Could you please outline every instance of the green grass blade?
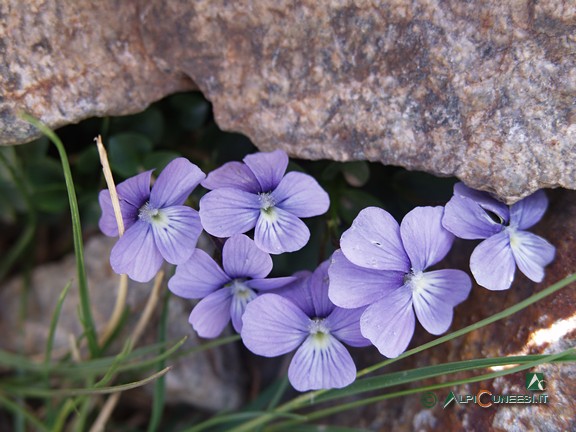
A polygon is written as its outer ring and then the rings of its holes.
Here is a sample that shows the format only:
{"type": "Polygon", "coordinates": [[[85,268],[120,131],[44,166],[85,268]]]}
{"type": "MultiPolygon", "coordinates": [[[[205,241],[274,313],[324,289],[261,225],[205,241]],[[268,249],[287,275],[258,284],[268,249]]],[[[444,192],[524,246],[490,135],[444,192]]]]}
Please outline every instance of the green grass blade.
{"type": "Polygon", "coordinates": [[[47,371],[51,360],[52,351],[57,324],[59,320],[61,312],[62,306],[71,286],[71,281],[66,284],[66,285],[60,294],[54,311],[51,319],[47,341],[46,343],[44,364],[46,368],[47,371]]]}
{"type": "MultiPolygon", "coordinates": [[[[234,414],[216,416],[190,428],[186,429],[181,432],[197,432],[204,431],[210,427],[227,423],[232,423],[243,420],[255,418],[265,415],[270,415],[270,413],[265,411],[250,411],[252,412],[232,413],[234,414]]],[[[291,418],[300,420],[303,416],[297,414],[287,413],[274,413],[272,415],[274,419],[279,418],[291,418]]]]}
{"type": "MultiPolygon", "coordinates": [[[[71,379],[78,378],[84,379],[91,376],[100,375],[105,373],[117,359],[117,356],[107,357],[103,357],[78,363],[62,361],[57,364],[49,364],[33,362],[29,360],[26,356],[15,354],[5,351],[0,350],[0,365],[10,369],[19,369],[30,374],[39,373],[45,374],[47,373],[71,379]]],[[[188,337],[184,337],[166,350],[168,343],[160,344],[156,344],[134,350],[130,355],[126,357],[125,364],[118,366],[117,372],[122,372],[150,368],[158,364],[160,360],[168,358],[180,348],[188,337]],[[141,360],[139,358],[160,352],[153,357],[141,360]]]]}
{"type": "Polygon", "coordinates": [[[127,339],[122,350],[119,354],[117,354],[113,362],[108,369],[105,374],[95,385],[96,388],[104,387],[107,383],[112,381],[117,374],[120,366],[126,359],[129,355],[133,346],[132,339],[127,339]]]}
{"type": "MultiPolygon", "coordinates": [[[[151,416],[148,427],[148,432],[154,432],[158,430],[163,415],[165,396],[165,381],[164,377],[160,377],[154,384],[153,400],[151,416]]],[[[167,326],[169,307],[169,302],[170,296],[169,291],[166,291],[164,295],[163,303],[159,327],[159,343],[165,342],[167,335],[167,326]]],[[[158,363],[157,369],[160,370],[165,367],[165,360],[161,359],[158,363]]]]}
{"type": "Polygon", "coordinates": [[[2,389],[16,395],[39,398],[48,398],[91,395],[109,394],[114,393],[121,392],[143,386],[166,374],[172,367],[166,367],[166,368],[144,379],[125,384],[107,387],[80,388],[62,389],[54,389],[27,387],[6,385],[2,389]]]}
{"type": "Polygon", "coordinates": [[[32,425],[34,426],[35,430],[48,432],[48,428],[41,423],[34,415],[24,408],[17,403],[12,401],[8,398],[2,393],[0,393],[0,404],[9,411],[13,412],[16,416],[21,416],[32,425]]]}
{"type": "Polygon", "coordinates": [[[18,170],[9,163],[4,154],[0,151],[0,161],[8,170],[18,190],[24,199],[27,208],[26,219],[26,224],[24,230],[16,242],[7,253],[3,253],[3,257],[0,263],[0,281],[2,281],[12,266],[22,254],[33,240],[37,225],[37,215],[28,190],[25,180],[19,175],[18,170]]]}
{"type": "Polygon", "coordinates": [[[82,234],[78,205],[72,176],[66,152],[62,143],[56,134],[40,121],[27,114],[22,114],[23,119],[27,121],[38,129],[49,138],[56,147],[60,156],[69,200],[71,214],[74,243],[74,247],[76,259],[80,300],[80,305],[82,313],[81,320],[84,327],[84,332],[87,339],[89,350],[92,357],[97,357],[99,354],[99,349],[97,335],[91,310],[84,258],[82,234]]]}

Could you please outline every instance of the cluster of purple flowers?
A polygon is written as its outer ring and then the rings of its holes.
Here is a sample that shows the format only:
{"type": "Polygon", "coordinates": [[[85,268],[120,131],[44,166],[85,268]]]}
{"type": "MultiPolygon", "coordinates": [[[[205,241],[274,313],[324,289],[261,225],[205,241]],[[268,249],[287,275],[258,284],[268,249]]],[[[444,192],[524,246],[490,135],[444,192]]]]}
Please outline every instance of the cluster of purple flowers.
{"type": "MultiPolygon", "coordinates": [[[[113,248],[110,259],[114,272],[127,274],[136,281],[145,282],[154,277],[164,260],[178,266],[168,285],[170,290],[180,297],[199,300],[190,315],[190,323],[201,337],[211,338],[219,336],[230,321],[248,349],[259,355],[273,357],[295,351],[288,372],[289,381],[298,390],[341,388],[355,381],[356,367],[344,344],[355,347],[373,345],[386,357],[395,357],[405,351],[414,333],[416,318],[429,333],[437,335],[447,331],[452,321],[454,307],[468,298],[473,283],[467,273],[453,269],[429,269],[441,261],[451,249],[455,236],[465,239],[484,239],[475,249],[470,259],[471,272],[478,284],[492,290],[502,290],[510,287],[517,266],[530,280],[538,282],[544,278],[544,267],[553,260],[555,249],[545,240],[525,230],[540,220],[549,204],[542,190],[509,207],[499,202],[486,193],[473,190],[460,183],[455,186],[453,198],[443,207],[418,207],[407,214],[400,224],[385,210],[373,206],[362,210],[341,238],[339,249],[313,272],[299,272],[292,276],[268,278],[273,266],[270,255],[299,250],[308,242],[311,233],[301,219],[324,214],[330,205],[328,195],[311,176],[298,172],[286,172],[289,157],[282,151],[247,155],[242,162],[229,162],[206,176],[198,167],[183,158],[174,159],[160,174],[151,189],[151,170],[118,184],[117,191],[126,231],[113,248]],[[220,265],[196,245],[202,230],[216,237],[225,238],[220,265]],[[200,199],[199,212],[183,204],[199,183],[210,191],[200,199]],[[245,235],[253,229],[253,239],[245,235]]],[[[103,190],[98,197],[103,211],[99,227],[107,235],[117,237],[118,233],[109,191],[103,190]]]]}

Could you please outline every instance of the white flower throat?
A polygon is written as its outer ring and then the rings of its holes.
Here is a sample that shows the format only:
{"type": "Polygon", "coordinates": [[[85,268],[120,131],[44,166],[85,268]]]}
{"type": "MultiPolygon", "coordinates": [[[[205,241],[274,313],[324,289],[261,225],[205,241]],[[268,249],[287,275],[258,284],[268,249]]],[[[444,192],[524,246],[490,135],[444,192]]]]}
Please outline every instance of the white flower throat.
{"type": "Polygon", "coordinates": [[[324,318],[315,318],[311,319],[308,327],[309,332],[317,348],[322,348],[328,345],[330,338],[330,329],[326,326],[324,318]]]}
{"type": "Polygon", "coordinates": [[[265,193],[260,193],[258,194],[260,206],[260,211],[262,216],[263,216],[271,222],[277,221],[278,216],[275,210],[276,200],[269,191],[265,193]]]}
{"type": "Polygon", "coordinates": [[[139,210],[138,218],[143,221],[151,224],[166,223],[167,219],[165,215],[161,210],[151,206],[149,202],[146,202],[139,210]]]}
{"type": "Polygon", "coordinates": [[[275,199],[270,192],[265,192],[267,193],[258,193],[260,205],[262,211],[267,212],[271,211],[276,204],[276,200],[275,199]]]}

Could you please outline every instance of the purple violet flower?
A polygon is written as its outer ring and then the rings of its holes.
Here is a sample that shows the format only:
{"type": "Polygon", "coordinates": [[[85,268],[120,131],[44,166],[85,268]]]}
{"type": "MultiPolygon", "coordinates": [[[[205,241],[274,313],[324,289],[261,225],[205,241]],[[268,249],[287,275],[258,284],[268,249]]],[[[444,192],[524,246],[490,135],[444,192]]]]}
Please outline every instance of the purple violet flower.
{"type": "Polygon", "coordinates": [[[288,374],[289,381],[296,390],[301,391],[344,387],[353,382],[356,376],[356,368],[352,358],[342,342],[355,347],[367,346],[371,343],[361,335],[359,324],[359,319],[364,309],[342,309],[331,303],[328,297],[328,262],[324,262],[311,274],[301,274],[298,280],[274,294],[263,294],[247,306],[243,319],[244,324],[241,335],[244,343],[255,354],[270,357],[282,355],[297,349],[289,367],[288,374]]]}
{"type": "Polygon", "coordinates": [[[288,164],[288,156],[284,151],[278,150],[274,152],[250,154],[243,159],[244,163],[230,162],[210,173],[201,185],[212,190],[200,200],[200,216],[204,230],[217,237],[228,237],[235,234],[244,233],[255,227],[255,244],[264,251],[273,254],[277,254],[299,250],[308,242],[310,235],[308,228],[300,219],[319,215],[325,213],[329,206],[329,196],[311,176],[298,172],[290,172],[284,175],[288,164]]]}
{"type": "MultiPolygon", "coordinates": [[[[184,158],[177,158],[170,162],[158,177],[150,190],[150,185],[152,170],[137,175],[117,185],[117,190],[125,231],[111,251],[110,262],[114,272],[121,274],[126,274],[135,281],[144,282],[151,280],[160,268],[164,259],[172,264],[179,264],[187,260],[193,252],[202,229],[198,213],[191,208],[183,205],[194,188],[205,178],[205,174],[195,165],[184,158]]],[[[119,235],[109,190],[102,190],[99,195],[99,202],[102,209],[102,215],[99,221],[99,227],[105,235],[114,237],[119,235]]]]}
{"type": "Polygon", "coordinates": [[[196,249],[188,261],[178,266],[174,275],[169,281],[168,286],[171,291],[178,296],[191,299],[202,299],[192,310],[189,321],[200,336],[206,338],[218,337],[231,319],[234,328],[239,334],[242,329],[242,317],[247,304],[257,297],[258,292],[276,289],[294,281],[294,277],[265,278],[272,270],[273,264],[270,255],[259,249],[249,237],[239,234],[229,238],[223,246],[222,257],[223,270],[204,250],[196,249]]]}
{"type": "Polygon", "coordinates": [[[471,289],[471,278],[463,271],[451,269],[424,272],[427,268],[434,265],[443,259],[451,248],[454,236],[441,226],[443,207],[416,207],[405,216],[400,226],[387,211],[374,207],[369,207],[360,212],[350,228],[341,237],[341,250],[334,253],[329,271],[330,280],[329,297],[336,305],[347,308],[367,307],[360,320],[362,334],[372,342],[382,354],[388,357],[396,357],[406,349],[412,337],[415,326],[415,314],[425,330],[436,335],[445,332],[451,324],[454,307],[466,299],[471,289]]]}
{"type": "Polygon", "coordinates": [[[543,216],[549,204],[544,191],[540,190],[509,207],[493,198],[488,193],[474,190],[458,182],[454,188],[454,195],[446,206],[443,221],[443,226],[458,237],[465,239],[485,239],[474,250],[470,259],[471,272],[479,285],[491,290],[502,290],[509,289],[513,281],[516,267],[532,281],[541,282],[544,277],[544,267],[553,261],[555,253],[555,247],[544,239],[525,230],[536,224],[543,216]]]}

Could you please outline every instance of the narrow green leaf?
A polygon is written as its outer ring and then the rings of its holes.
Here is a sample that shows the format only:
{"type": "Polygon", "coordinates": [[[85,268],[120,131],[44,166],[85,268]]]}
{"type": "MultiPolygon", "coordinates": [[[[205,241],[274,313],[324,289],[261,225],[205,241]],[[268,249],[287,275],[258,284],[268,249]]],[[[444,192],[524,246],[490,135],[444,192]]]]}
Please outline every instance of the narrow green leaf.
{"type": "Polygon", "coordinates": [[[83,251],[83,247],[82,232],[74,184],[67,155],[64,146],[56,134],[44,124],[27,114],[22,114],[23,118],[38,129],[49,138],[51,142],[55,145],[59,153],[62,165],[69,200],[72,222],[74,245],[76,259],[79,289],[81,308],[82,313],[81,320],[84,326],[84,330],[87,340],[89,349],[91,356],[96,357],[99,355],[99,350],[96,332],[91,310],[83,251]]]}
{"type": "Polygon", "coordinates": [[[142,380],[136,381],[129,383],[115,386],[94,388],[81,388],[59,389],[52,389],[28,387],[24,388],[23,387],[6,385],[4,387],[5,390],[14,394],[28,397],[45,398],[76,396],[90,395],[107,394],[121,392],[143,386],[166,374],[171,368],[170,366],[142,380]]]}
{"type": "MultiPolygon", "coordinates": [[[[33,240],[37,225],[37,215],[36,210],[31,198],[26,181],[20,174],[18,170],[22,168],[15,166],[16,162],[12,165],[5,156],[4,152],[0,152],[0,161],[10,173],[13,182],[19,192],[19,196],[23,197],[26,207],[26,226],[16,242],[8,252],[4,253],[0,265],[0,281],[4,278],[13,265],[23,253],[27,247],[33,240]]],[[[4,199],[10,199],[10,196],[5,196],[4,199]]]]}
{"type": "MultiPolygon", "coordinates": [[[[163,413],[165,396],[165,381],[164,377],[160,377],[154,384],[153,402],[151,416],[148,427],[148,432],[153,432],[159,429],[163,413]]],[[[170,296],[169,291],[165,291],[158,333],[159,343],[165,342],[167,335],[167,326],[169,307],[169,302],[170,296]]],[[[160,370],[165,367],[165,362],[162,358],[158,363],[158,369],[160,370]]]]}
{"type": "Polygon", "coordinates": [[[0,393],[0,405],[4,406],[8,410],[16,415],[20,415],[32,425],[33,425],[36,430],[41,431],[48,431],[48,428],[41,423],[33,414],[17,403],[11,400],[2,393],[0,393]]]}
{"type": "Polygon", "coordinates": [[[51,319],[48,336],[46,344],[45,353],[45,358],[44,363],[46,372],[48,370],[51,360],[51,356],[53,345],[56,328],[59,320],[63,303],[68,293],[71,286],[71,281],[66,284],[66,285],[60,294],[55,308],[53,313],[51,319]]]}
{"type": "Polygon", "coordinates": [[[183,432],[198,432],[206,430],[209,427],[229,423],[234,423],[240,420],[244,420],[254,418],[258,418],[265,415],[271,415],[273,419],[280,418],[288,418],[299,419],[304,416],[288,413],[276,413],[270,414],[270,412],[264,411],[252,411],[250,412],[235,413],[227,415],[219,415],[192,427],[184,430],[183,432]]]}

